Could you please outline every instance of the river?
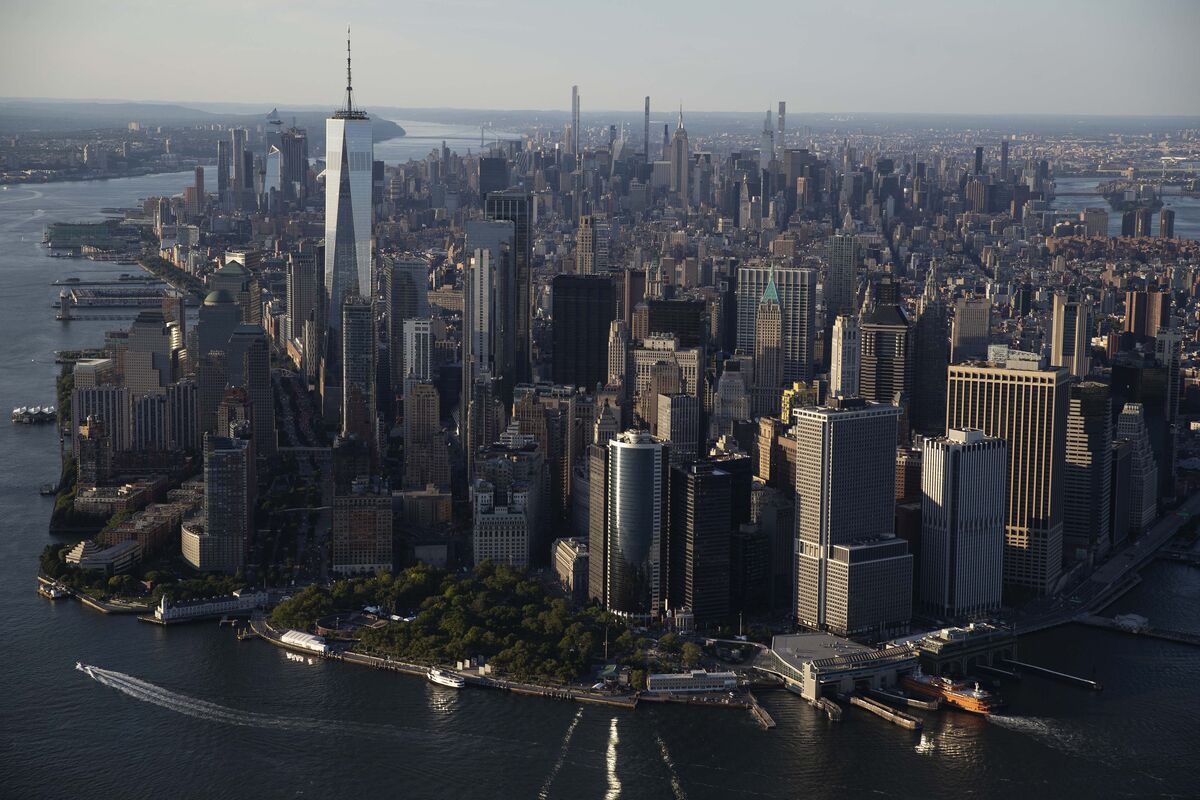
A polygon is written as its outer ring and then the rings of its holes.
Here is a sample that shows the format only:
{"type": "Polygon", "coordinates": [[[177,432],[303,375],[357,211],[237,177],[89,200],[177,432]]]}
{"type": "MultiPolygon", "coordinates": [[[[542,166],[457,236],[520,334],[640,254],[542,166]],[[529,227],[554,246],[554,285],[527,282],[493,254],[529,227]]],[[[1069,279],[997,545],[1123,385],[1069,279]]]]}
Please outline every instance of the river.
{"type": "MultiPolygon", "coordinates": [[[[779,727],[764,732],[743,711],[648,706],[629,713],[475,689],[456,692],[415,679],[337,663],[298,664],[263,642],[239,642],[213,622],[164,629],[124,617],[105,617],[72,601],[47,602],[34,592],[37,557],[46,542],[51,503],[36,488],[58,475],[57,442],[51,427],[0,425],[0,591],[7,640],[0,662],[8,688],[0,692],[0,796],[17,798],[192,798],[401,796],[407,798],[838,798],[864,796],[1021,798],[1195,796],[1196,709],[1200,707],[1200,649],[1076,626],[1045,632],[1021,641],[1023,659],[1101,680],[1106,690],[1096,694],[1032,677],[1002,689],[1011,704],[1006,715],[989,720],[951,712],[927,715],[924,733],[911,733],[850,708],[841,724],[830,724],[797,697],[777,691],[760,697],[779,727]],[[91,676],[74,669],[76,661],[102,668],[91,676]]],[[[40,244],[43,226],[52,219],[89,219],[102,206],[127,206],[148,195],[179,192],[189,179],[187,173],[0,190],[0,365],[0,408],[54,402],[53,349],[99,344],[108,322],[55,322],[51,281],[90,269],[112,272],[123,269],[46,258],[40,244]]],[[[1158,562],[1117,609],[1141,612],[1164,627],[1199,630],[1200,569],[1158,562]]]]}
{"type": "MultiPolygon", "coordinates": [[[[1108,214],[1109,236],[1119,236],[1121,232],[1122,214],[1111,209],[1105,197],[1096,193],[1096,186],[1109,178],[1071,176],[1056,178],[1056,191],[1059,195],[1051,205],[1055,210],[1077,212],[1089,207],[1104,209],[1108,214]]],[[[1173,209],[1176,214],[1174,231],[1177,238],[1200,239],[1200,197],[1193,197],[1167,194],[1163,196],[1164,207],[1173,209]]],[[[1154,212],[1153,233],[1158,234],[1158,212],[1154,212]]]]}
{"type": "MultiPolygon", "coordinates": [[[[468,151],[477,155],[482,149],[480,145],[480,128],[470,126],[422,121],[395,119],[396,123],[405,129],[406,136],[374,143],[374,157],[391,166],[411,160],[422,160],[432,151],[441,147],[443,143],[451,150],[464,157],[468,151]]],[[[520,139],[520,134],[490,129],[486,130],[485,140],[489,145],[499,139],[503,140],[520,139]]]]}

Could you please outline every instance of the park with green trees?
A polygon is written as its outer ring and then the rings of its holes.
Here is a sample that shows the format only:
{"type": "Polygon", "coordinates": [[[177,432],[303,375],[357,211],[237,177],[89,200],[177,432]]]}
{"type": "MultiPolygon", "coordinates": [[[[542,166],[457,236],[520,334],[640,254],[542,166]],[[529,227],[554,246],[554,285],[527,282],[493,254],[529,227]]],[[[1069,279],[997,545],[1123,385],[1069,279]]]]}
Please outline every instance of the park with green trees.
{"type": "Polygon", "coordinates": [[[682,663],[700,663],[699,647],[668,634],[662,644],[635,634],[621,618],[595,606],[575,609],[521,570],[485,561],[468,574],[449,573],[421,563],[393,575],[386,573],[337,581],[330,586],[312,585],[277,606],[270,619],[275,628],[309,630],[317,619],[339,611],[356,611],[368,606],[378,606],[384,615],[404,618],[379,627],[360,631],[354,650],[416,663],[443,664],[474,657],[484,657],[497,673],[519,679],[561,683],[579,680],[604,658],[606,636],[609,662],[633,667],[633,685],[644,686],[646,673],[677,667],[682,663]]]}

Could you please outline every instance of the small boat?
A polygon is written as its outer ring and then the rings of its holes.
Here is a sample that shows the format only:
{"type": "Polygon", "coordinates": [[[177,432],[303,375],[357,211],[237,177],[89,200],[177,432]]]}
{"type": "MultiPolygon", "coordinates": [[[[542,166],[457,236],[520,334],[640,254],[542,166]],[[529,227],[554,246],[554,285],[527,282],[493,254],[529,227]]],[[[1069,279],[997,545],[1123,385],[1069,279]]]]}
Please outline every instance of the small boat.
{"type": "Polygon", "coordinates": [[[460,676],[451,672],[437,668],[431,668],[427,674],[429,681],[438,685],[450,688],[460,689],[465,687],[465,680],[460,676]]]}
{"type": "Polygon", "coordinates": [[[56,584],[47,584],[39,582],[38,587],[38,592],[43,596],[52,600],[57,600],[65,598],[69,596],[68,590],[56,584]]]}
{"type": "Polygon", "coordinates": [[[55,484],[47,483],[40,486],[39,493],[43,496],[50,496],[56,494],[57,488],[55,484]]]}

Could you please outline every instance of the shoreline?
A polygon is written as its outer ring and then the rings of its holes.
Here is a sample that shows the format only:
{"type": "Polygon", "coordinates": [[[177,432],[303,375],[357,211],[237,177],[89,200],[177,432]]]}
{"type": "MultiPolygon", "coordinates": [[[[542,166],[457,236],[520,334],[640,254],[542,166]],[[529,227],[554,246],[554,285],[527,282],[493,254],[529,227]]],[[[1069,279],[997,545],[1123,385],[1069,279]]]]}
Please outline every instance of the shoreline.
{"type": "MultiPolygon", "coordinates": [[[[636,708],[640,699],[644,699],[640,692],[630,696],[608,696],[569,687],[550,686],[467,674],[447,666],[440,667],[452,671],[470,685],[510,692],[517,694],[631,709],[636,708]]],[[[250,627],[258,638],[286,651],[330,661],[337,661],[424,678],[431,667],[351,651],[324,653],[319,653],[283,642],[278,633],[262,616],[254,616],[250,622],[250,627]]]]}
{"type": "Polygon", "coordinates": [[[68,599],[75,599],[85,606],[105,615],[121,615],[142,614],[152,609],[147,605],[132,605],[121,603],[113,603],[96,599],[63,583],[38,574],[37,578],[39,586],[56,587],[66,591],[68,599]]]}
{"type": "Polygon", "coordinates": [[[39,180],[0,180],[0,187],[34,187],[52,184],[75,183],[88,183],[101,181],[120,180],[171,174],[186,174],[192,171],[197,166],[209,167],[211,164],[199,163],[189,167],[181,167],[177,165],[170,168],[154,169],[117,175],[72,175],[39,180]]]}
{"type": "MultiPolygon", "coordinates": [[[[216,160],[197,160],[188,166],[180,165],[145,170],[141,169],[122,174],[86,175],[76,174],[24,180],[0,179],[0,187],[19,186],[37,186],[62,183],[76,183],[126,179],[176,173],[190,173],[197,167],[216,168],[216,160]]],[[[394,125],[398,129],[397,133],[373,139],[373,144],[407,138],[407,131],[401,126],[390,119],[385,121],[394,125]]]]}

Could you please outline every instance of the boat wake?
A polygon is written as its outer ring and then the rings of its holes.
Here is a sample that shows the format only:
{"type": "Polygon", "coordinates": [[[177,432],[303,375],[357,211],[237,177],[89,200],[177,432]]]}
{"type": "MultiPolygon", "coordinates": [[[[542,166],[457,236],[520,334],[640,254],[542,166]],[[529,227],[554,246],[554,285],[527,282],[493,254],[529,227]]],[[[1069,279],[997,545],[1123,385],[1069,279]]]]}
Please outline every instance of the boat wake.
{"type": "Polygon", "coordinates": [[[570,724],[563,739],[557,759],[539,792],[539,800],[548,800],[550,786],[564,764],[571,739],[583,713],[584,709],[580,708],[570,724]]]}
{"type": "Polygon", "coordinates": [[[1078,735],[1064,728],[1051,719],[1035,717],[992,714],[985,717],[988,721],[1001,727],[1031,736],[1056,749],[1073,754],[1084,754],[1085,748],[1078,735]]]}
{"type": "Polygon", "coordinates": [[[329,726],[322,721],[262,714],[237,710],[175,692],[127,674],[94,666],[77,663],[75,667],[97,682],[133,698],[191,717],[236,726],[301,731],[320,732],[329,726]]]}
{"type": "Polygon", "coordinates": [[[686,796],[683,791],[679,778],[665,743],[660,734],[656,731],[655,735],[663,760],[669,774],[672,789],[675,800],[686,800],[686,796]]]}
{"type": "MultiPolygon", "coordinates": [[[[374,738],[392,737],[430,744],[430,731],[396,726],[271,715],[231,708],[176,692],[128,674],[76,662],[75,668],[102,685],[116,690],[134,699],[194,718],[234,726],[299,732],[353,734],[374,738]]],[[[515,752],[540,747],[539,743],[510,738],[467,733],[455,733],[456,737],[486,742],[492,748],[501,747],[515,752]]]]}
{"type": "Polygon", "coordinates": [[[617,761],[617,745],[619,741],[617,717],[612,717],[610,724],[610,730],[606,754],[607,788],[605,795],[605,800],[616,800],[620,798],[622,785],[616,771],[617,761]]]}

